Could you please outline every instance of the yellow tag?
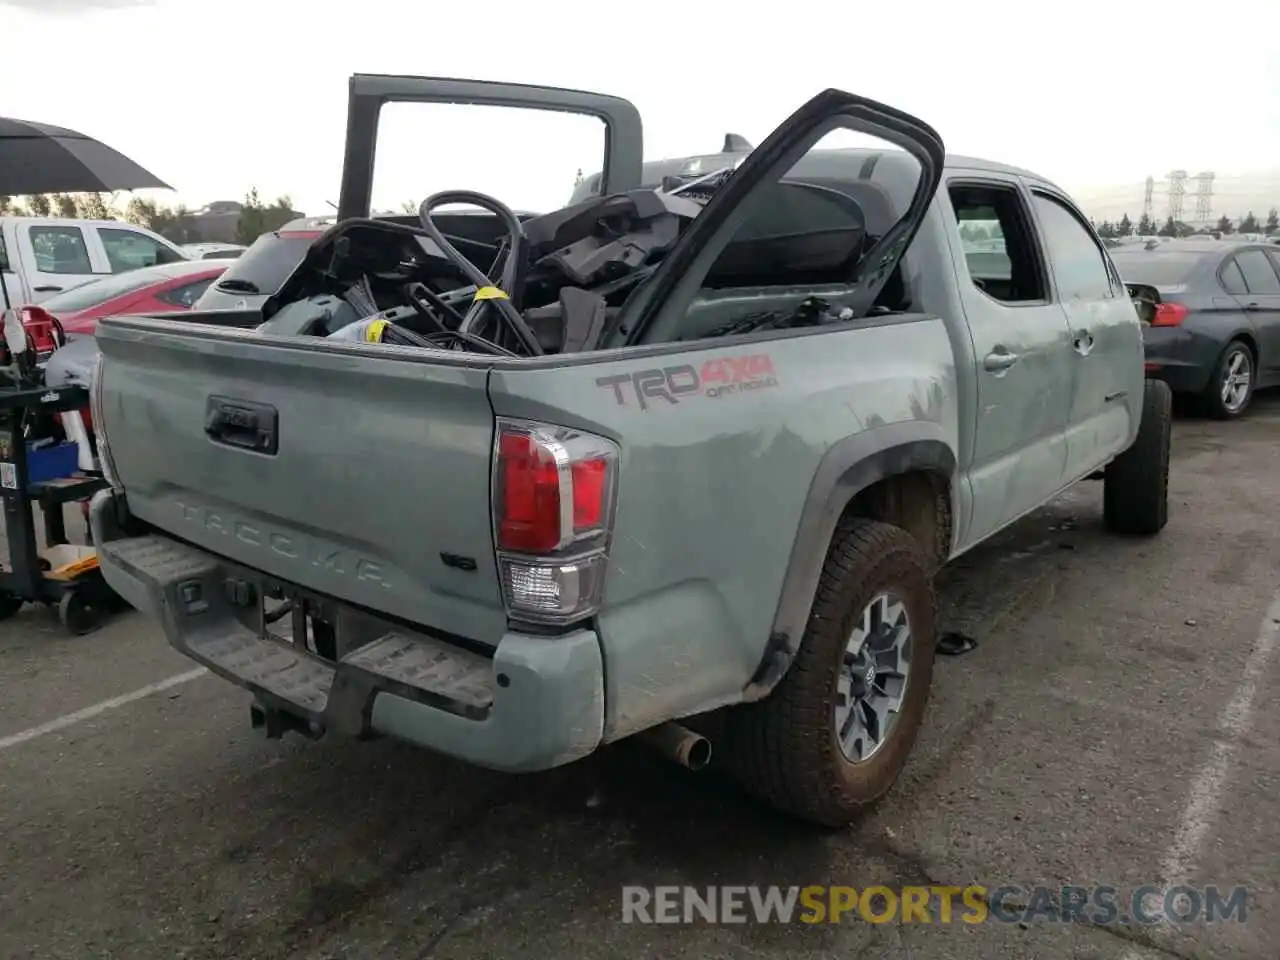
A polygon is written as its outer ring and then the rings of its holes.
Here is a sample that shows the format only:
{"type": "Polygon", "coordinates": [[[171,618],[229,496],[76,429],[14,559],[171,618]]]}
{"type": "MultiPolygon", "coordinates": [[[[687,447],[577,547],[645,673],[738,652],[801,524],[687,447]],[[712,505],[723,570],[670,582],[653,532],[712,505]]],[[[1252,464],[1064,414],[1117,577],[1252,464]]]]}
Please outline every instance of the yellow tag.
{"type": "Polygon", "coordinates": [[[482,300],[509,299],[509,295],[497,287],[492,286],[478,288],[474,296],[473,302],[482,300]]]}
{"type": "Polygon", "coordinates": [[[384,331],[388,324],[388,321],[384,319],[379,319],[370,324],[366,331],[365,337],[367,342],[381,342],[384,331]]]}

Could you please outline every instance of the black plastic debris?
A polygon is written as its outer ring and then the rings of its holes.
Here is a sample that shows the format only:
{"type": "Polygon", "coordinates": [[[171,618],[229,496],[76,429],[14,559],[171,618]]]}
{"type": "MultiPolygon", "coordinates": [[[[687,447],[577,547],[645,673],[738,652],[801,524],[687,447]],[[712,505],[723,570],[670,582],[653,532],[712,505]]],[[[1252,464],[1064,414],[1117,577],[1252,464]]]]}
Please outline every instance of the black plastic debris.
{"type": "Polygon", "coordinates": [[[936,643],[936,653],[948,656],[958,656],[969,652],[975,649],[977,645],[976,639],[969,635],[956,631],[946,631],[939,636],[936,643]]]}

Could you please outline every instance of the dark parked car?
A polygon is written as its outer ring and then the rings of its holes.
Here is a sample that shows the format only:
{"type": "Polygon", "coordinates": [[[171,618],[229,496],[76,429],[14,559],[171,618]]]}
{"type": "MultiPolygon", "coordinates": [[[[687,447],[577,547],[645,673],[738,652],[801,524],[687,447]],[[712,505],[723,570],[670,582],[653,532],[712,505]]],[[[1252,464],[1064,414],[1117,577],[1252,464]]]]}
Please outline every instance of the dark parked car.
{"type": "Polygon", "coordinates": [[[297,267],[313,241],[322,235],[335,221],[331,218],[304,218],[262,235],[238,257],[229,263],[229,267],[216,283],[209,287],[194,307],[202,311],[215,310],[260,309],[265,300],[278,290],[297,267]]]}
{"type": "Polygon", "coordinates": [[[1255,389],[1280,384],[1280,251],[1272,244],[1185,240],[1144,247],[1130,246],[1109,251],[1124,281],[1144,300],[1149,326],[1143,329],[1148,375],[1166,381],[1175,392],[1197,396],[1208,414],[1225,420],[1243,415],[1255,389]]]}

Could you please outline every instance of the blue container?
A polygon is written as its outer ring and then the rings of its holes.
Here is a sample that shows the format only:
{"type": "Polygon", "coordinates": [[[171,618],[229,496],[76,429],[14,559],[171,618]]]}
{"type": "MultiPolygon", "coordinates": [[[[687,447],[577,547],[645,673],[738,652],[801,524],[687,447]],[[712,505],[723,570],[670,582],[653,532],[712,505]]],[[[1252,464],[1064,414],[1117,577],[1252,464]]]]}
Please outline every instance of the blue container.
{"type": "Polygon", "coordinates": [[[33,484],[71,476],[78,472],[78,445],[72,441],[66,441],[61,443],[49,445],[33,450],[30,441],[27,445],[28,483],[33,484]]]}

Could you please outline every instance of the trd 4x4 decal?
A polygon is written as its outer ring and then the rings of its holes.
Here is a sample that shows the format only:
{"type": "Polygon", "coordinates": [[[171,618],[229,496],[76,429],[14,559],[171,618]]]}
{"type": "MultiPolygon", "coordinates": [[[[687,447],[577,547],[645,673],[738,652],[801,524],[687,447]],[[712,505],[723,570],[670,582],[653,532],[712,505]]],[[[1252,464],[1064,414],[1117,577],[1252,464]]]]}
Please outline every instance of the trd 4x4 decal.
{"type": "Polygon", "coordinates": [[[778,386],[771,358],[768,354],[746,354],[708,359],[699,367],[689,364],[645,369],[596,378],[597,387],[612,389],[616,404],[627,405],[629,396],[633,397],[641,410],[648,410],[653,401],[660,400],[672,404],[694,397],[721,398],[752,390],[778,386]]]}

